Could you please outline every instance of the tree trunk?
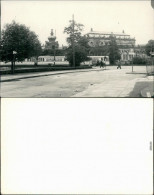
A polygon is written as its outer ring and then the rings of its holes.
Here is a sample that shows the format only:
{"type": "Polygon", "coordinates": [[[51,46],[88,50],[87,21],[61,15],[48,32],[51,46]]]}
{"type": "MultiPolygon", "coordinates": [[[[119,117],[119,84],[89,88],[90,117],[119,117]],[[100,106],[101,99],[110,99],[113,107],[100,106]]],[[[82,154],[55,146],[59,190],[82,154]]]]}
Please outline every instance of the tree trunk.
{"type": "Polygon", "coordinates": [[[13,59],[11,62],[11,73],[14,74],[15,61],[13,59]]]}

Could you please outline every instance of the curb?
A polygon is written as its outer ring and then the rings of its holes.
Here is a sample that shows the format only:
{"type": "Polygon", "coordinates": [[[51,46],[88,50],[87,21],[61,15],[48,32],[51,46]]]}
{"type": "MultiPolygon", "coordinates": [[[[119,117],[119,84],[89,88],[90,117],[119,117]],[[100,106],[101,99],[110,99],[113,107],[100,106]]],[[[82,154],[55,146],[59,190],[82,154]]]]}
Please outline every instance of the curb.
{"type": "Polygon", "coordinates": [[[100,70],[92,69],[86,69],[82,70],[78,69],[79,71],[74,72],[76,71],[62,72],[52,73],[54,72],[50,73],[41,75],[36,75],[21,77],[16,78],[1,80],[0,82],[5,82],[18,81],[20,79],[24,79],[33,78],[47,76],[55,75],[66,74],[70,73],[83,72],[97,71],[101,71],[100,70]]]}

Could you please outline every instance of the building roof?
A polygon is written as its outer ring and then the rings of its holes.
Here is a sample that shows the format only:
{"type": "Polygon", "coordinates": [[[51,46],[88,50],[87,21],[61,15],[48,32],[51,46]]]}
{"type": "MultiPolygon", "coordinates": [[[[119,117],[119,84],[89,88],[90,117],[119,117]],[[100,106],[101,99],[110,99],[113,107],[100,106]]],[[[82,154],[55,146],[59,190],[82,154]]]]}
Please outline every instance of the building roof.
{"type": "Polygon", "coordinates": [[[39,56],[39,58],[51,58],[53,56],[49,56],[45,55],[47,56],[39,56]]]}
{"type": "Polygon", "coordinates": [[[98,34],[109,35],[113,35],[111,34],[116,35],[127,36],[131,36],[129,35],[124,33],[116,32],[111,32],[97,31],[91,31],[88,33],[86,34],[98,34]]]}
{"type": "MultiPolygon", "coordinates": [[[[39,56],[39,58],[48,58],[55,57],[53,55],[49,56],[47,55],[43,55],[45,56],[39,56]]],[[[62,57],[66,57],[64,56],[55,56],[56,58],[59,57],[57,58],[62,57]]]]}

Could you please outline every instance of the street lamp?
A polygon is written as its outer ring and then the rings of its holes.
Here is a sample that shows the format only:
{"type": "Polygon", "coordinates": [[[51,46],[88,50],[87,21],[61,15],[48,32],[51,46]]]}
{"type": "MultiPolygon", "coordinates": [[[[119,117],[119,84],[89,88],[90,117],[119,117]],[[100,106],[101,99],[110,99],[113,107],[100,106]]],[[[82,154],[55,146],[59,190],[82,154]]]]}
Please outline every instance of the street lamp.
{"type": "Polygon", "coordinates": [[[53,46],[54,54],[54,66],[55,64],[55,56],[56,48],[55,41],[53,46]]]}
{"type": "Polygon", "coordinates": [[[133,71],[133,60],[132,62],[132,73],[133,71]]]}
{"type": "Polygon", "coordinates": [[[11,67],[12,74],[14,74],[15,64],[15,55],[18,53],[15,51],[13,51],[13,59],[11,67]]]}
{"type": "MultiPolygon", "coordinates": [[[[136,52],[134,48],[135,57],[137,57],[137,50],[136,52]]],[[[133,59],[132,61],[132,73],[133,71],[133,59]]]]}

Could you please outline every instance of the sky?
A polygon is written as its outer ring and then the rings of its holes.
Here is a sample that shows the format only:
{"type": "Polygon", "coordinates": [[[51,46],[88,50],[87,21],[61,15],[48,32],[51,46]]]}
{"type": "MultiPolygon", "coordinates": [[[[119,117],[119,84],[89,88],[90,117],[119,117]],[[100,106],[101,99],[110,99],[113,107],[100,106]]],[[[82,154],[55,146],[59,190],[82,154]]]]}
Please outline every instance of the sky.
{"type": "Polygon", "coordinates": [[[12,19],[19,23],[24,24],[37,34],[40,41],[43,45],[47,41],[49,36],[52,29],[56,30],[57,41],[58,41],[60,45],[66,45],[66,39],[67,35],[63,33],[65,27],[69,25],[69,20],[71,20],[73,13],[76,22],[84,25],[84,29],[83,34],[88,33],[92,27],[94,31],[121,32],[124,30],[126,34],[128,34],[136,38],[136,44],[146,44],[150,39],[154,39],[154,10],[151,6],[151,0],[141,1],[51,1],[1,1],[1,27],[3,30],[5,23],[11,23],[12,19]]]}

